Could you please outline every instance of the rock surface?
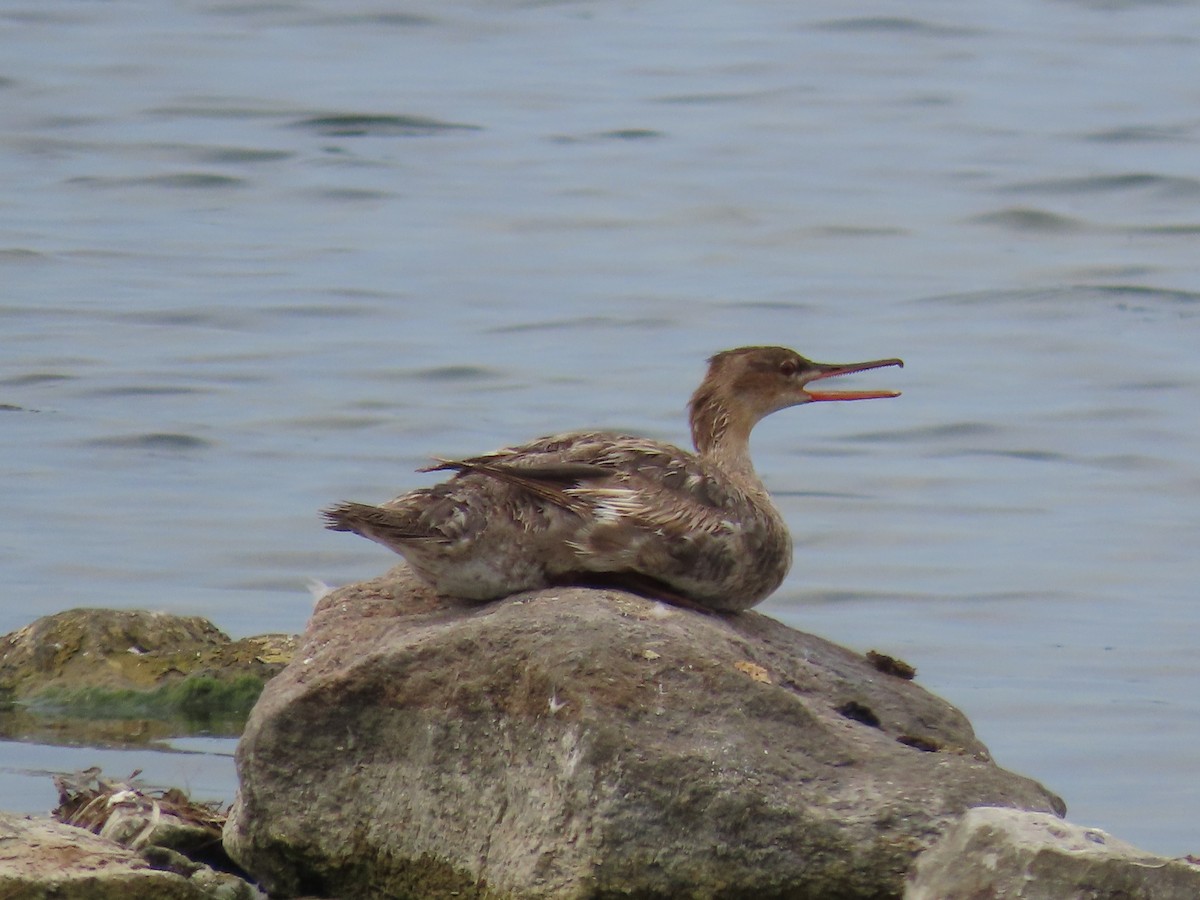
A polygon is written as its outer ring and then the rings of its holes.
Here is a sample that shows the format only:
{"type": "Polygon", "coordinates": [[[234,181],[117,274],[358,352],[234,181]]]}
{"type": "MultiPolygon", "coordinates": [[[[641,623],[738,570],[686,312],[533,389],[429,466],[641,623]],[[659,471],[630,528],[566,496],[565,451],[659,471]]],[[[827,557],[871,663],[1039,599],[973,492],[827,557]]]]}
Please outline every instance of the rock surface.
{"type": "Polygon", "coordinates": [[[904,900],[923,900],[1019,898],[1025,900],[1193,900],[1200,896],[1200,866],[1152,855],[1096,829],[1080,827],[1043,813],[985,807],[969,810],[932,849],[921,855],[911,875],[904,900]]]}
{"type": "Polygon", "coordinates": [[[295,660],[263,691],[237,751],[241,788],[225,830],[225,849],[273,895],[499,898],[899,898],[911,860],[969,807],[986,804],[1062,813],[1062,802],[1040,785],[996,767],[960,712],[910,681],[880,672],[859,655],[753,612],[722,618],[668,607],[619,591],[568,589],[532,592],[481,607],[435,598],[401,566],[380,579],[338,590],[319,603],[295,660]]]}
{"type": "Polygon", "coordinates": [[[6,900],[204,900],[257,900],[263,896],[243,881],[181,859],[175,863],[176,872],[152,864],[141,855],[95,835],[86,830],[45,819],[26,818],[0,813],[0,896],[6,900]]]}

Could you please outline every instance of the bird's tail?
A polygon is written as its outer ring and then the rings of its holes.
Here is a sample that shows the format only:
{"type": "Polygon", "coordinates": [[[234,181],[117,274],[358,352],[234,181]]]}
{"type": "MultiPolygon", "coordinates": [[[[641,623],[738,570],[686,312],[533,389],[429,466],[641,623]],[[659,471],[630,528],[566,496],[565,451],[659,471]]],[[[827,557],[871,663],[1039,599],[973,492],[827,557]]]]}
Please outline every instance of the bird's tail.
{"type": "Polygon", "coordinates": [[[388,506],[377,506],[354,502],[343,502],[322,511],[326,528],[333,531],[352,532],[389,547],[399,553],[401,546],[408,544],[444,540],[444,536],[428,528],[417,520],[412,509],[388,506]]]}
{"type": "Polygon", "coordinates": [[[365,525],[378,516],[379,508],[371,505],[354,502],[344,502],[321,511],[327,529],[335,531],[361,533],[365,525]]]}

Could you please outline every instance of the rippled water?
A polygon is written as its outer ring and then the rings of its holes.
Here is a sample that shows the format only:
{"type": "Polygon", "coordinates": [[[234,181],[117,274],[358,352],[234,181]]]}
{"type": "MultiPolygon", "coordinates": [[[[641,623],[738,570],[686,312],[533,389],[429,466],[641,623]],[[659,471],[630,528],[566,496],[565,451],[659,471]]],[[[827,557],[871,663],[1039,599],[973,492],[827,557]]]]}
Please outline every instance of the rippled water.
{"type": "MultiPolygon", "coordinates": [[[[321,531],[316,509],[339,498],[378,500],[425,481],[411,471],[432,454],[464,454],[571,427],[608,426],[684,442],[683,406],[709,352],[743,343],[784,343],[826,361],[903,355],[909,367],[864,375],[859,383],[903,389],[902,399],[785,411],[756,431],[756,462],[794,527],[798,563],[766,612],[851,645],[894,652],[919,667],[921,682],[965,709],[1002,764],[1040,778],[1067,798],[1073,818],[1170,855],[1199,849],[1197,601],[1200,191],[1200,5],[1178,2],[857,3],[465,2],[383,3],[8,3],[0,13],[0,420],[2,633],[70,605],[135,606],[205,614],[234,634],[301,629],[311,605],[306,578],[338,583],[375,575],[395,560],[369,542],[321,531]]],[[[0,806],[44,809],[54,797],[28,785],[45,748],[0,744],[0,806]]],[[[209,795],[233,792],[229,757],[205,750],[226,781],[204,777],[209,795]]]]}

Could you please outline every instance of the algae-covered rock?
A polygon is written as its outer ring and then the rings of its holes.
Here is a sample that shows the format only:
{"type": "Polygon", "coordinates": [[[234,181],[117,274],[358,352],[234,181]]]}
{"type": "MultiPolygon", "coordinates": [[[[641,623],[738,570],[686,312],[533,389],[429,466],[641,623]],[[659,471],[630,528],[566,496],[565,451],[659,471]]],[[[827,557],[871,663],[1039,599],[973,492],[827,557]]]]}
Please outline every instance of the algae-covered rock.
{"type": "MultiPolygon", "coordinates": [[[[282,669],[294,650],[295,638],[285,635],[265,635],[234,641],[204,618],[135,610],[75,609],[42,618],[0,640],[0,733],[53,740],[63,729],[63,717],[84,720],[140,720],[149,739],[194,731],[236,735],[265,682],[282,669]]],[[[88,741],[104,742],[105,729],[91,724],[88,741]]],[[[107,730],[129,739],[129,728],[107,730]]]]}
{"type": "Polygon", "coordinates": [[[572,899],[625,897],[729,900],[899,898],[911,860],[967,808],[986,803],[1062,813],[1062,802],[1039,784],[997,767],[961,712],[906,678],[882,670],[861,655],[752,612],[724,618],[666,606],[621,591],[568,588],[525,593],[483,606],[435,597],[402,566],[383,578],[337,591],[320,602],[293,663],[269,683],[252,714],[238,749],[240,790],[225,830],[225,848],[274,896],[572,899]]]}

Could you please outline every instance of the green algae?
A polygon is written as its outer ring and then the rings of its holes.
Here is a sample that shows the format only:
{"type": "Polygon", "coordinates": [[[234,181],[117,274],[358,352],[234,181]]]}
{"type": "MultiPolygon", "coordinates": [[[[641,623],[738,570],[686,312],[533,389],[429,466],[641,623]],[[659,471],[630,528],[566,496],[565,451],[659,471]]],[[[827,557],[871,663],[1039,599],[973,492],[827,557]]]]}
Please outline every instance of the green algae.
{"type": "Polygon", "coordinates": [[[220,734],[234,736],[240,733],[247,717],[265,684],[264,679],[250,674],[221,680],[210,676],[195,676],[167,683],[150,690],[86,686],[71,688],[53,685],[20,704],[35,715],[60,718],[154,720],[177,725],[186,733],[220,734]]]}

